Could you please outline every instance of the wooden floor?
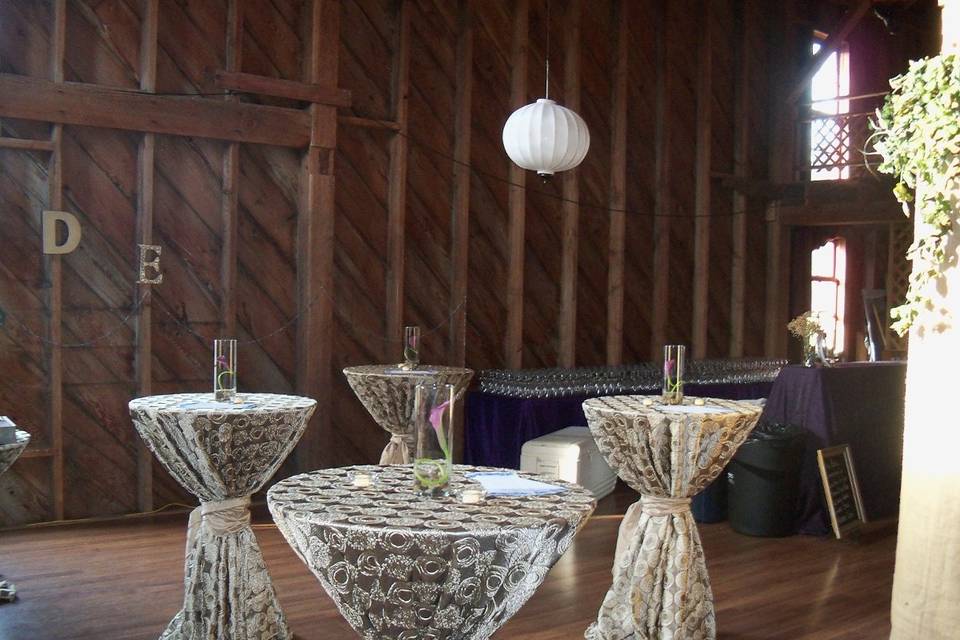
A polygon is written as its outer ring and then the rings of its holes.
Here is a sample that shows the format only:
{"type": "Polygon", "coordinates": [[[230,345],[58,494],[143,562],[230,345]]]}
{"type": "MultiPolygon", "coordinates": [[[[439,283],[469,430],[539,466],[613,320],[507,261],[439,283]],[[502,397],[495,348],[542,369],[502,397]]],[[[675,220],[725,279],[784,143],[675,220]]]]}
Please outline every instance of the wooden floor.
{"type": "MultiPolygon", "coordinates": [[[[0,532],[0,571],[17,585],[20,598],[17,603],[0,605],[0,640],[155,640],[180,603],[186,516],[172,515],[143,520],[0,532]]],[[[895,523],[872,524],[858,542],[845,542],[807,537],[764,539],[739,536],[724,523],[700,527],[714,589],[720,640],[879,639],[889,635],[889,605],[895,545],[895,523]]],[[[600,515],[591,520],[533,598],[494,638],[537,640],[578,640],[592,619],[608,587],[614,545],[620,520],[616,515],[600,515]]],[[[281,602],[293,630],[301,640],[356,637],[317,583],[271,524],[262,524],[256,529],[281,602]]],[[[623,512],[623,493],[602,502],[598,513],[623,512]]]]}

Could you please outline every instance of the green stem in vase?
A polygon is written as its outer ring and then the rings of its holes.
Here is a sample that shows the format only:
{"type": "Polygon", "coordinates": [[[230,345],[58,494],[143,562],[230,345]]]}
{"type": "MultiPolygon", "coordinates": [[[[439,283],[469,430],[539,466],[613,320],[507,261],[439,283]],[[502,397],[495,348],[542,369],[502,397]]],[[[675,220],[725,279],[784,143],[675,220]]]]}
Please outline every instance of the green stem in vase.
{"type": "Polygon", "coordinates": [[[229,376],[233,376],[233,370],[226,370],[221,372],[217,376],[217,390],[223,391],[228,389],[222,379],[224,375],[229,376]]]}

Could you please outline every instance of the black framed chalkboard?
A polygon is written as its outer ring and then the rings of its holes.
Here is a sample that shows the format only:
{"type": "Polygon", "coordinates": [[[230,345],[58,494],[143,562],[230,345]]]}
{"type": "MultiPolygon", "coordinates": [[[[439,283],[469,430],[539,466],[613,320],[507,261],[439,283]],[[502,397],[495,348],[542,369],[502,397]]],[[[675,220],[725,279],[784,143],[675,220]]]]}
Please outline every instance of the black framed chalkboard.
{"type": "Polygon", "coordinates": [[[866,520],[851,451],[849,445],[841,445],[818,450],[817,457],[826,500],[833,530],[837,539],[859,528],[866,520]]]}

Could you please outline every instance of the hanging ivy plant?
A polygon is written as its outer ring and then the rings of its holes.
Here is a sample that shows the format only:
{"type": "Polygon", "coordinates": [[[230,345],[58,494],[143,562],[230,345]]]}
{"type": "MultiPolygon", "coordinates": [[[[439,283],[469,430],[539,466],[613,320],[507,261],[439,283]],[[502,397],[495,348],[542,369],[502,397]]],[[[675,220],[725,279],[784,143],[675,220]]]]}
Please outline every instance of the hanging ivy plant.
{"type": "Polygon", "coordinates": [[[949,182],[960,178],[960,60],[954,53],[913,61],[906,73],[891,80],[892,91],[886,98],[871,125],[873,146],[882,159],[879,171],[892,175],[897,181],[893,192],[909,217],[911,207],[924,223],[907,253],[908,259],[914,263],[905,303],[891,310],[892,328],[901,336],[905,334],[921,312],[932,304],[926,293],[927,285],[938,276],[940,268],[949,264],[946,252],[948,237],[953,223],[954,207],[944,192],[949,182]],[[930,185],[921,189],[917,192],[917,185],[930,185]]]}

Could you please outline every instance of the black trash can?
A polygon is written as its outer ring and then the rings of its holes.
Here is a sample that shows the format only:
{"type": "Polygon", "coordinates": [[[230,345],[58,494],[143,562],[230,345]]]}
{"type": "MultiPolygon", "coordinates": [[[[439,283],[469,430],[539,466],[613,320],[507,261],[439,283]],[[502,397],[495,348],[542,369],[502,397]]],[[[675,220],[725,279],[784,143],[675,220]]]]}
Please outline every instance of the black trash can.
{"type": "Polygon", "coordinates": [[[793,425],[763,424],[757,426],[735,455],[726,471],[728,486],[728,518],[733,529],[740,533],[755,536],[787,536],[795,533],[798,499],[806,433],[804,429],[793,425]]]}
{"type": "Polygon", "coordinates": [[[724,471],[720,476],[692,499],[691,509],[695,521],[699,523],[715,523],[727,519],[727,482],[724,471]]]}

